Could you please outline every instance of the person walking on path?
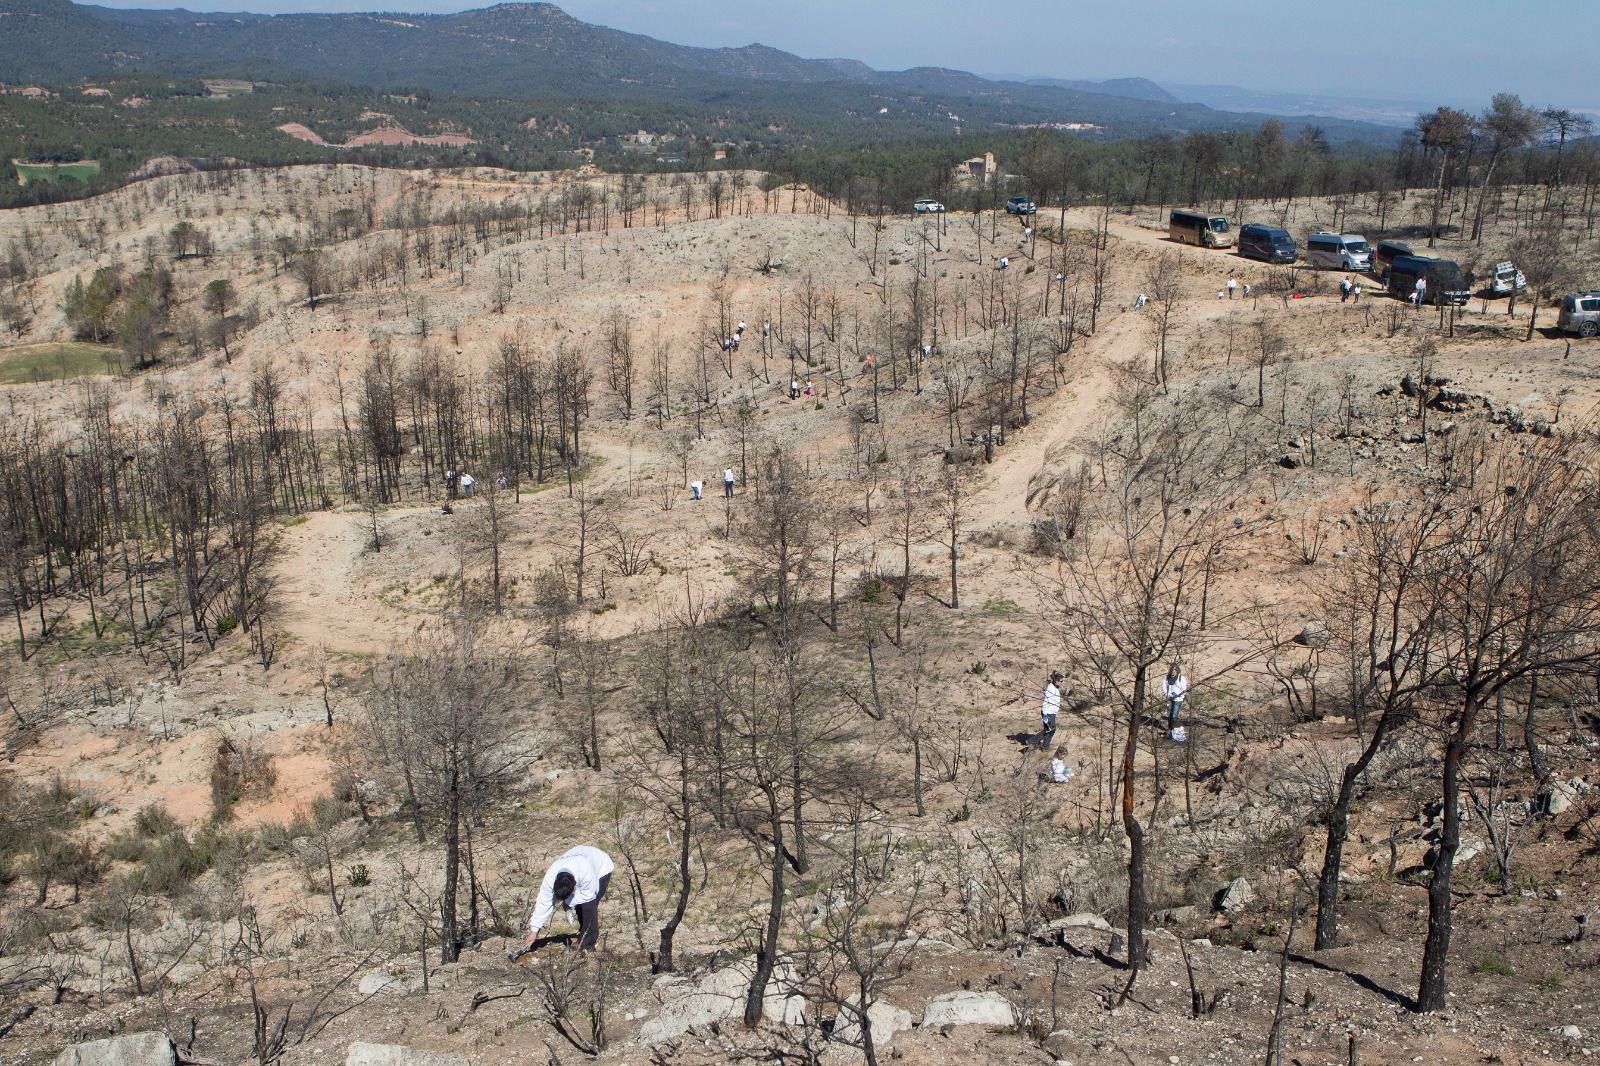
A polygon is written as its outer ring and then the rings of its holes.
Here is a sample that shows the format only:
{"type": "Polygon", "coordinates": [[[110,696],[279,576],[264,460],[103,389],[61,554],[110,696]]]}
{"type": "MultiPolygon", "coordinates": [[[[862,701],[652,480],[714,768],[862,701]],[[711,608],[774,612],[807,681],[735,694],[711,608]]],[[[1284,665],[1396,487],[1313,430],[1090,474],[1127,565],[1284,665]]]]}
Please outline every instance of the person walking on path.
{"type": "Polygon", "coordinates": [[[734,472],[731,468],[726,468],[723,473],[724,498],[732,498],[734,494],[735,477],[734,472]]]}
{"type": "Polygon", "coordinates": [[[1238,280],[1231,276],[1227,279],[1226,286],[1227,297],[1231,302],[1235,297],[1238,287],[1238,280]]]}
{"type": "Polygon", "coordinates": [[[1037,746],[1041,748],[1047,747],[1053,738],[1056,731],[1058,717],[1062,700],[1061,686],[1064,676],[1058,671],[1053,671],[1044,688],[1041,707],[1042,730],[1036,742],[1037,746]]]}
{"type": "Polygon", "coordinates": [[[612,859],[602,850],[588,845],[578,845],[560,856],[549,867],[541,885],[529,922],[529,932],[519,949],[507,953],[514,957],[532,949],[558,904],[577,915],[579,930],[576,943],[568,946],[580,951],[594,949],[599,933],[599,902],[605,897],[614,866],[612,859]]]}
{"type": "Polygon", "coordinates": [[[1352,286],[1352,281],[1347,277],[1341,279],[1339,284],[1341,303],[1342,304],[1348,301],[1352,286]]]}
{"type": "Polygon", "coordinates": [[[1167,701],[1168,720],[1169,728],[1177,728],[1186,696],[1189,689],[1189,683],[1185,675],[1180,671],[1179,664],[1175,662],[1170,665],[1162,686],[1163,695],[1167,701]]]}

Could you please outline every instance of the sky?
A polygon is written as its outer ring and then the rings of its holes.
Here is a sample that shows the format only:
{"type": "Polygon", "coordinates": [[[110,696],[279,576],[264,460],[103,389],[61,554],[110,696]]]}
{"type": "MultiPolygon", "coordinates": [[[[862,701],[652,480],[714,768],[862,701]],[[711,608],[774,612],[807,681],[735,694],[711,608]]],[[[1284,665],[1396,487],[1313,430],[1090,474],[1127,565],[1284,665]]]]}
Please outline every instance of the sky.
{"type": "MultiPolygon", "coordinates": [[[[554,0],[575,18],[682,44],[716,47],[761,43],[811,58],[852,57],[882,70],[937,65],[972,71],[1068,78],[1146,77],[1163,82],[1239,85],[1251,89],[1444,103],[1479,110],[1496,91],[1518,92],[1529,105],[1600,109],[1600,80],[1594,77],[1593,59],[1600,19],[1594,0],[1264,0],[1013,0],[978,4],[968,0],[554,0]]],[[[107,7],[183,7],[193,10],[446,12],[489,6],[488,0],[98,0],[107,7]]]]}

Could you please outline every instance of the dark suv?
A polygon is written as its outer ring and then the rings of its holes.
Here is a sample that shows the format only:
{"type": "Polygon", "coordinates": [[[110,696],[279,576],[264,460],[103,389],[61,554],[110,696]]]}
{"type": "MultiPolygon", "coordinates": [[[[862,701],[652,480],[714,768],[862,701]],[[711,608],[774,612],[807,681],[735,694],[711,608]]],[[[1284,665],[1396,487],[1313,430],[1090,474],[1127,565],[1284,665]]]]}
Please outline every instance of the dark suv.
{"type": "Polygon", "coordinates": [[[1472,279],[1455,261],[1414,256],[1399,256],[1390,263],[1386,282],[1388,291],[1398,299],[1409,300],[1415,292],[1418,279],[1426,279],[1422,303],[1465,305],[1471,295],[1472,279]]]}
{"type": "Polygon", "coordinates": [[[1238,232],[1238,255],[1272,263],[1294,263],[1298,255],[1298,246],[1286,230],[1259,224],[1245,224],[1238,232]]]}
{"type": "Polygon", "coordinates": [[[1376,245],[1371,256],[1369,270],[1375,278],[1387,282],[1389,267],[1393,260],[1402,256],[1411,256],[1415,254],[1409,244],[1395,240],[1383,240],[1376,245]]]}

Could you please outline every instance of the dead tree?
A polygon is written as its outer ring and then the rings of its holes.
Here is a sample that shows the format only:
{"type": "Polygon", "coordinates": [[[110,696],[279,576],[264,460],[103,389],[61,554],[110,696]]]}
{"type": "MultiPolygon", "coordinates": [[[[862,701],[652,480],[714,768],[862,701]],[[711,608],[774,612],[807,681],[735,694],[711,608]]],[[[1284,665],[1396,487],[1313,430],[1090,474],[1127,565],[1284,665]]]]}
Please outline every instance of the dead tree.
{"type": "Polygon", "coordinates": [[[1203,575],[1218,564],[1235,540],[1232,522],[1247,484],[1248,463],[1223,421],[1188,405],[1143,423],[1143,440],[1092,460],[1105,471],[1106,487],[1079,553],[1066,561],[1057,595],[1056,627],[1071,660],[1086,665],[1096,686],[1112,695],[1126,723],[1120,769],[1121,822],[1129,841],[1127,916],[1131,989],[1146,958],[1146,834],[1136,806],[1136,759],[1151,698],[1152,671],[1179,654],[1188,654],[1229,633],[1229,619],[1215,613],[1202,625],[1203,575]]]}

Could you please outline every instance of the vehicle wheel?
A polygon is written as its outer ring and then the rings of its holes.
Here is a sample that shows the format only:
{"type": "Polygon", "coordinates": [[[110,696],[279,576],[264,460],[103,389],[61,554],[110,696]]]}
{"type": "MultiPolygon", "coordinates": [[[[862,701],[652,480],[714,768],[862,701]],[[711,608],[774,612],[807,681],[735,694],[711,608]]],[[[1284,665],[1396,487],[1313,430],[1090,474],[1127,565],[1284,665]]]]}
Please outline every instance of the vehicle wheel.
{"type": "Polygon", "coordinates": [[[1593,337],[1600,333],[1600,323],[1593,321],[1586,321],[1580,324],[1579,331],[1580,336],[1585,337],[1593,337]]]}

